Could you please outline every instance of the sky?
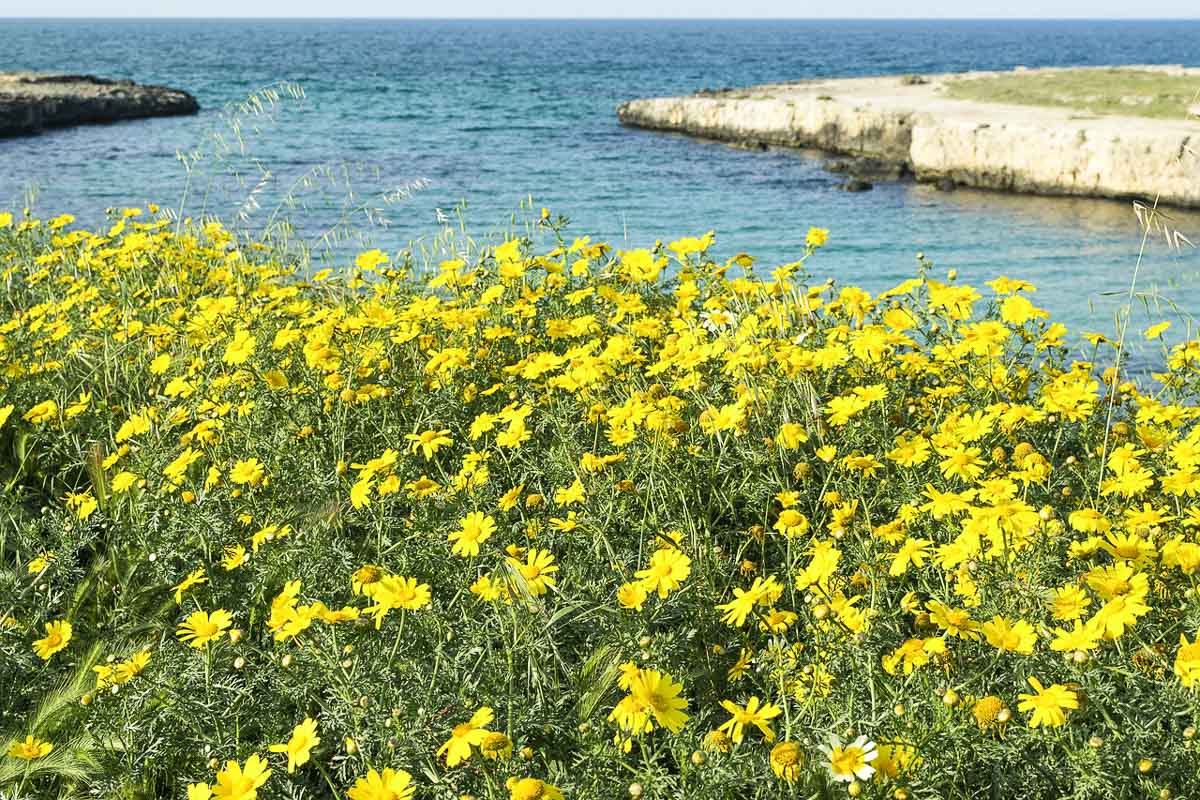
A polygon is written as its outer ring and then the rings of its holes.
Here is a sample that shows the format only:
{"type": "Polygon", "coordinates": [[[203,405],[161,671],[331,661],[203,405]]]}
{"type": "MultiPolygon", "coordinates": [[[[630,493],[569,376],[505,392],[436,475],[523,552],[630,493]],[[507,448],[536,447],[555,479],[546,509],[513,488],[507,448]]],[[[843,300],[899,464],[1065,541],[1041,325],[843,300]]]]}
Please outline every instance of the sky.
{"type": "Polygon", "coordinates": [[[13,0],[0,0],[0,17],[32,16],[77,17],[378,17],[553,18],[597,17],[612,18],[1097,18],[1200,18],[1199,0],[1009,0],[1005,2],[978,2],[974,0],[843,0],[834,4],[824,0],[573,0],[444,0],[435,4],[424,0],[275,0],[43,0],[33,6],[13,0]]]}

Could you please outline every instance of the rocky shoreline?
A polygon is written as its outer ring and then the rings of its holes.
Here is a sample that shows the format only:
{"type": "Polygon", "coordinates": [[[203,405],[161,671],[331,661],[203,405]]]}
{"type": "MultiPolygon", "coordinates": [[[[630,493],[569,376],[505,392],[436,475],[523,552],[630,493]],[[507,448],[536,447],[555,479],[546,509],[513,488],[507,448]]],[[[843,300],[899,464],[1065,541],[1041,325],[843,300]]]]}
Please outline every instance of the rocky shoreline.
{"type": "MultiPolygon", "coordinates": [[[[871,171],[892,178],[909,176],[950,189],[957,185],[1014,192],[1149,200],[1182,207],[1200,207],[1200,119],[1186,117],[1182,108],[1180,120],[1093,115],[1067,108],[1016,105],[946,98],[945,87],[953,81],[1003,74],[978,72],[944,75],[859,78],[765,85],[743,89],[704,90],[692,96],[633,100],[617,107],[618,119],[627,126],[682,133],[749,146],[780,146],[820,150],[867,161],[871,171]]],[[[851,173],[846,188],[857,190],[871,187],[852,164],[840,164],[841,171],[851,173]]],[[[1137,70],[1170,70],[1172,74],[1200,75],[1200,71],[1180,67],[1138,66],[1137,70]]],[[[1020,70],[1034,76],[1037,70],[1020,70]]]]}
{"type": "Polygon", "coordinates": [[[136,84],[126,80],[113,80],[87,75],[62,75],[26,72],[0,73],[0,137],[30,135],[52,128],[153,117],[195,114],[199,111],[199,105],[193,96],[184,91],[160,86],[136,84]]]}

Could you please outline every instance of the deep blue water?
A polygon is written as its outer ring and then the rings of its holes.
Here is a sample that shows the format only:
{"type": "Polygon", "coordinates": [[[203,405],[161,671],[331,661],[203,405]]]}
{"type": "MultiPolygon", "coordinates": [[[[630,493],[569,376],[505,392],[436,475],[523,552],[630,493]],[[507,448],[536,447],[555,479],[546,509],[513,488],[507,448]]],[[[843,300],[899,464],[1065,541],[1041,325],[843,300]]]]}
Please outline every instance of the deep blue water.
{"type": "MultiPolygon", "coordinates": [[[[720,254],[748,251],[771,263],[794,260],[809,225],[829,227],[834,238],[810,269],[878,290],[913,274],[917,250],[979,282],[1003,273],[1025,277],[1042,287],[1036,299],[1074,327],[1111,331],[1114,301],[1104,293],[1126,291],[1141,238],[1128,203],[1022,197],[967,191],[941,193],[911,183],[881,184],[870,194],[844,194],[816,156],[786,151],[752,152],[672,135],[624,129],[615,122],[614,107],[627,98],[811,77],[1113,63],[1196,63],[1200,55],[1200,21],[1141,22],[465,21],[0,21],[0,68],[86,72],[176,86],[193,91],[205,109],[200,116],[78,128],[0,142],[0,208],[20,208],[26,187],[37,186],[37,207],[47,213],[68,210],[91,222],[108,207],[152,200],[177,206],[186,175],[175,154],[196,149],[206,155],[194,170],[188,212],[210,209],[231,217],[248,193],[228,176],[240,167],[249,185],[259,181],[252,157],[271,170],[249,224],[262,224],[299,176],[324,164],[352,164],[361,198],[425,178],[430,186],[387,210],[393,227],[376,235],[376,244],[391,248],[436,231],[436,212],[467,200],[469,225],[477,234],[499,229],[526,195],[574,219],[573,232],[641,245],[716,228],[720,254]],[[221,107],[280,79],[298,82],[307,96],[302,103],[288,101],[260,133],[249,118],[243,128],[250,154],[217,162],[215,132],[232,141],[221,107]]],[[[1152,244],[1142,267],[1140,288],[1166,294],[1185,312],[1200,310],[1200,256],[1152,244]]],[[[297,192],[309,208],[289,211],[309,237],[331,225],[340,188],[297,192]]],[[[1187,214],[1178,223],[1200,243],[1200,218],[1187,214]]],[[[1176,317],[1163,309],[1138,320],[1176,317]]]]}

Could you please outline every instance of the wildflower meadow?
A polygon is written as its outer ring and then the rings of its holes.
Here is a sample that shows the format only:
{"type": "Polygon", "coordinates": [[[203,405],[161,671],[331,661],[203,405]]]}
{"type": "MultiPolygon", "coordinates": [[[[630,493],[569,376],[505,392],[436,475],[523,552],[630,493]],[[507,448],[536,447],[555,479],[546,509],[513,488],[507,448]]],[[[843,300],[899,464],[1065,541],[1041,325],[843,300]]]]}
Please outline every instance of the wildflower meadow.
{"type": "Polygon", "coordinates": [[[746,253],[715,261],[713,233],[628,250],[576,235],[550,211],[489,244],[446,238],[444,253],[362,251],[322,270],[207,221],[178,220],[153,207],[120,210],[91,232],[70,218],[0,214],[0,796],[270,800],[274,798],[563,800],[617,798],[821,798],[1200,797],[1200,597],[1200,339],[1166,338],[1167,322],[1130,335],[1162,346],[1157,365],[1132,372],[1120,337],[1075,337],[1038,305],[1035,287],[1013,275],[972,287],[920,260],[908,281],[877,294],[816,277],[829,232],[813,228],[797,262],[765,265],[746,253]]]}

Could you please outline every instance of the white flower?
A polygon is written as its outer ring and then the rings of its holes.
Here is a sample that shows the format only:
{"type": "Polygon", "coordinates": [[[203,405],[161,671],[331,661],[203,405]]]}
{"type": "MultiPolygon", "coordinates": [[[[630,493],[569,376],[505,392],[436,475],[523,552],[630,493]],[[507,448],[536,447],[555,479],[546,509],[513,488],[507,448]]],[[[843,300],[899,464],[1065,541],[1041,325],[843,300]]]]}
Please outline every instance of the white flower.
{"type": "Polygon", "coordinates": [[[839,737],[830,735],[830,745],[820,747],[828,759],[828,768],[834,780],[848,783],[856,779],[869,780],[877,770],[869,764],[879,756],[876,743],[867,739],[866,735],[861,735],[849,745],[844,745],[839,737]]]}
{"type": "Polygon", "coordinates": [[[701,313],[701,323],[704,328],[713,334],[723,329],[732,328],[737,324],[737,318],[735,314],[726,310],[709,310],[701,313]]]}

